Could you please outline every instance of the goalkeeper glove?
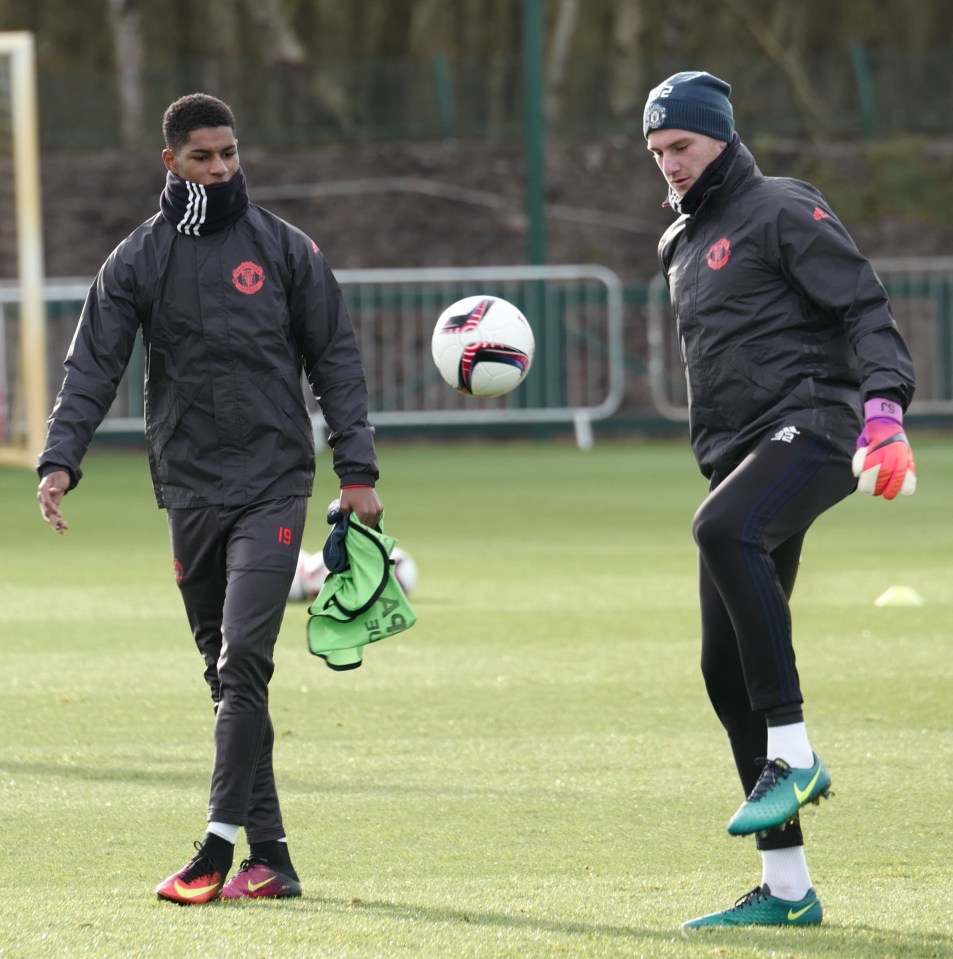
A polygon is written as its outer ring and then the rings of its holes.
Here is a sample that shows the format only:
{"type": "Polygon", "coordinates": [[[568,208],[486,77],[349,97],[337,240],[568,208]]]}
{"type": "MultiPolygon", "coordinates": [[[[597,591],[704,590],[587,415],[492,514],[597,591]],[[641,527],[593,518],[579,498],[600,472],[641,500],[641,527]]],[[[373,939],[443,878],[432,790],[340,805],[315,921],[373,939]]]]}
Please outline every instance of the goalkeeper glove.
{"type": "Polygon", "coordinates": [[[881,398],[871,398],[864,403],[865,426],[858,439],[852,465],[854,476],[859,478],[858,491],[876,496],[881,495],[889,501],[899,494],[912,495],[916,488],[916,477],[914,457],[902,425],[902,411],[898,403],[881,398]]]}

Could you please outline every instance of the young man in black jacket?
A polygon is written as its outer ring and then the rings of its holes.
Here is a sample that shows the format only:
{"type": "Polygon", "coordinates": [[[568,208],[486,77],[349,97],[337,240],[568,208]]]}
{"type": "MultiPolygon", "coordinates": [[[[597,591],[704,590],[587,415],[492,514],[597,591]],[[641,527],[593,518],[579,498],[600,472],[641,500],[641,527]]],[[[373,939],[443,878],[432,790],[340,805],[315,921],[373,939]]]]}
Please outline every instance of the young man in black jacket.
{"type": "Polygon", "coordinates": [[[822,196],[808,183],[764,176],[735,132],[728,84],[705,72],[681,72],[669,78],[649,93],[642,121],[648,148],[669,185],[668,203],[680,216],[659,241],[659,260],[669,288],[690,396],[690,429],[693,452],[711,490],[694,517],[693,533],[698,545],[703,675],[711,702],[728,735],[746,799],[727,825],[730,835],[754,835],[762,857],[762,882],[732,907],[688,921],[682,927],[817,924],[823,909],[809,878],[798,809],[829,794],[831,777],[808,740],[792,641],[789,603],[805,534],[815,519],[857,488],[889,499],[916,489],[915,464],[901,421],[916,386],[913,366],[880,281],[822,196]]]}
{"type": "Polygon", "coordinates": [[[300,896],[301,887],[288,851],[272,766],[274,734],[268,708],[268,684],[274,668],[273,654],[300,548],[315,467],[313,430],[300,385],[303,369],[327,421],[342,510],[373,526],[383,509],[374,487],[378,474],[372,429],[367,422],[367,388],[357,344],[338,284],[317,245],[300,231],[249,202],[238,153],[234,116],[224,101],[196,93],[172,102],[163,116],[165,183],[158,213],[127,237],[107,259],[89,292],[65,363],[66,375],[49,421],[47,443],[38,460],[40,514],[61,534],[68,528],[60,509],[62,497],[79,483],[85,450],[114,399],[138,335],[145,345],[146,438],[156,500],[168,515],[175,574],[215,706],[215,753],[205,836],[191,861],[156,887],[158,897],[184,905],[218,899],[300,896]],[[236,874],[228,878],[239,828],[244,828],[250,851],[236,874]]]}

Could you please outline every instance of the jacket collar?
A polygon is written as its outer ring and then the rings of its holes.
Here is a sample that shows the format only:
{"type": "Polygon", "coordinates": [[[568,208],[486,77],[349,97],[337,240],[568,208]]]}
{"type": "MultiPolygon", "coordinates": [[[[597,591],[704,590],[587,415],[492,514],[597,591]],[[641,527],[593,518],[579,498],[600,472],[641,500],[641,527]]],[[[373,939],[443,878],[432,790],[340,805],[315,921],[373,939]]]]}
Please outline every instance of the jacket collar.
{"type": "Polygon", "coordinates": [[[726,148],[703,172],[700,178],[680,200],[670,192],[668,204],[680,214],[695,218],[700,210],[721,203],[737,189],[740,185],[753,178],[762,176],[753,156],[735,132],[733,139],[726,148]]]}
{"type": "Polygon", "coordinates": [[[163,215],[182,234],[196,236],[217,232],[225,229],[238,220],[246,211],[249,203],[243,171],[239,169],[226,183],[204,186],[181,178],[170,171],[167,172],[166,185],[160,197],[160,208],[163,215]]]}

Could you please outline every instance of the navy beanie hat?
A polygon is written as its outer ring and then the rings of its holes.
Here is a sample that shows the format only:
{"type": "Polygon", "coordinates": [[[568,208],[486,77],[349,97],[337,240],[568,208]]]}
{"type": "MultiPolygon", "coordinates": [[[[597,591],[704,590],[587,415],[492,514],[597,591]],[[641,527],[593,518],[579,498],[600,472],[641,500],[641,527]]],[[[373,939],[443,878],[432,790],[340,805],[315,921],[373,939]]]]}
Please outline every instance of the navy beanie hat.
{"type": "Polygon", "coordinates": [[[651,131],[662,129],[679,129],[704,135],[727,142],[732,140],[734,129],[733,111],[729,98],[731,88],[728,83],[704,71],[678,72],[650,91],[643,115],[643,132],[646,139],[651,131]]]}

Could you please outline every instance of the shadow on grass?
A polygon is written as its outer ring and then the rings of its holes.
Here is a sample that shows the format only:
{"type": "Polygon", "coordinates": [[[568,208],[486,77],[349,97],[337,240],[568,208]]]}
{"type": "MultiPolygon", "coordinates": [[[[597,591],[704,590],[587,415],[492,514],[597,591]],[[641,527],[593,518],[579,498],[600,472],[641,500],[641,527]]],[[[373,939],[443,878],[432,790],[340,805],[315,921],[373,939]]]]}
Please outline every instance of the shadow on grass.
{"type": "MultiPolygon", "coordinates": [[[[305,913],[313,911],[313,907],[332,908],[339,913],[352,913],[356,911],[376,912],[401,921],[425,922],[440,925],[457,922],[464,926],[481,926],[500,929],[524,929],[566,936],[593,936],[610,938],[647,937],[662,941],[674,941],[678,936],[678,929],[645,928],[578,921],[552,919],[527,913],[511,914],[471,909],[463,909],[357,898],[346,900],[317,896],[306,896],[300,899],[281,901],[280,908],[305,913]]],[[[253,899],[222,904],[227,908],[254,908],[253,899]]]]}
{"type": "MultiPolygon", "coordinates": [[[[625,939],[705,947],[705,952],[735,948],[754,955],[776,955],[778,949],[798,949],[797,955],[873,959],[949,959],[953,954],[953,936],[936,931],[913,933],[875,928],[866,925],[842,926],[829,922],[819,927],[711,929],[682,933],[677,926],[667,927],[630,923],[610,924],[559,919],[522,912],[515,914],[356,898],[349,900],[307,895],[301,899],[272,902],[275,907],[304,914],[319,908],[344,913],[359,911],[376,912],[398,920],[431,923],[437,925],[452,923],[502,930],[521,930],[567,937],[625,939]]],[[[254,908],[254,900],[223,903],[227,908],[254,908]]]]}
{"type": "MultiPolygon", "coordinates": [[[[209,761],[151,758],[139,768],[127,765],[106,766],[101,762],[76,759],[58,762],[30,762],[0,759],[0,772],[29,777],[131,784],[152,782],[165,784],[207,787],[209,761]],[[163,765],[174,768],[157,768],[163,765]]],[[[416,783],[379,783],[369,779],[345,783],[328,780],[309,780],[291,775],[281,775],[282,793],[290,799],[294,795],[310,797],[323,796],[332,798],[382,795],[389,796],[443,797],[454,790],[442,784],[424,785],[416,783]]],[[[496,786],[469,786],[463,795],[481,800],[500,799],[512,801],[514,797],[539,795],[534,787],[496,786]]],[[[583,800],[595,795],[595,791],[583,787],[572,789],[561,787],[560,798],[575,797],[583,800]]]]}
{"type": "Polygon", "coordinates": [[[63,762],[38,762],[0,761],[0,771],[25,777],[48,778],[94,782],[116,782],[124,784],[132,784],[146,782],[158,782],[176,785],[207,785],[207,763],[202,764],[170,759],[169,764],[178,768],[162,770],[155,768],[157,761],[151,758],[148,765],[140,769],[128,766],[109,767],[77,759],[63,762]]]}

